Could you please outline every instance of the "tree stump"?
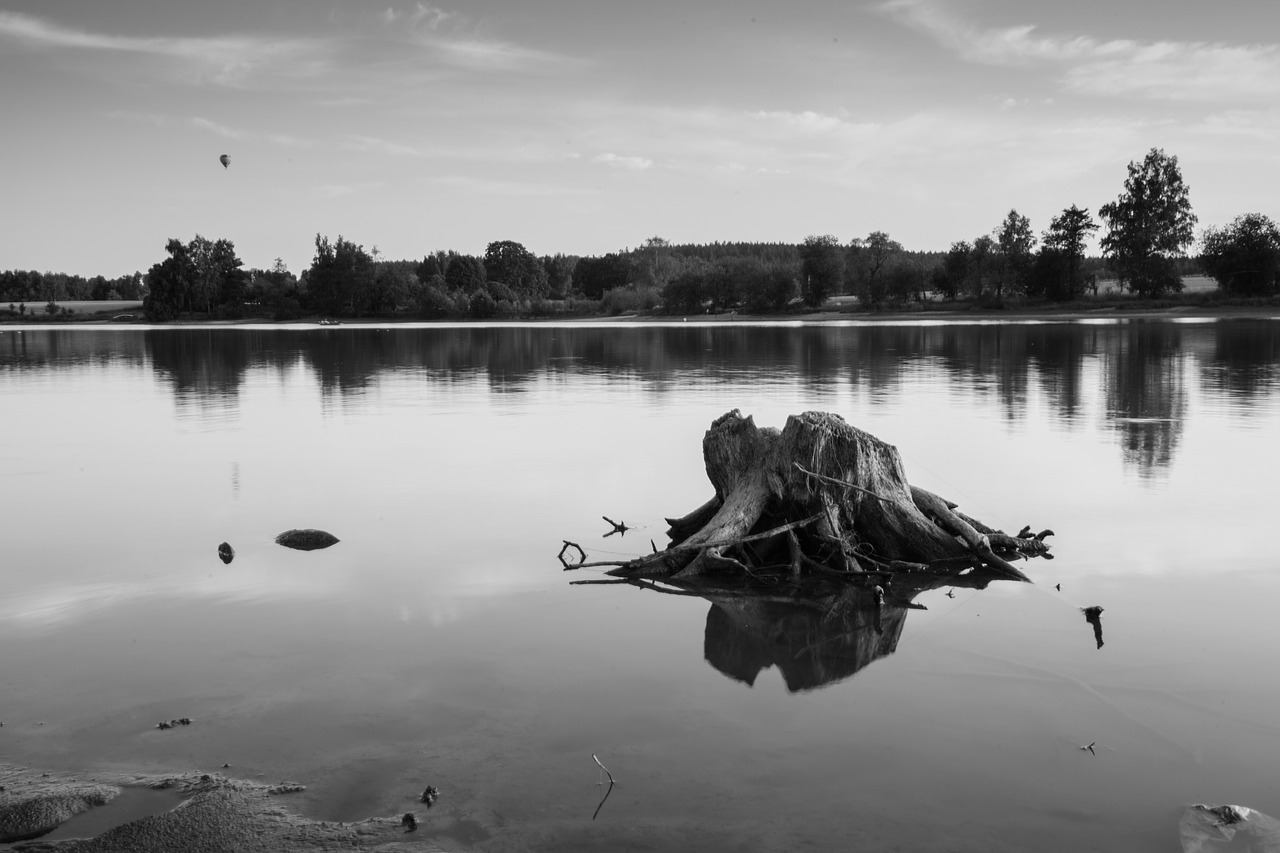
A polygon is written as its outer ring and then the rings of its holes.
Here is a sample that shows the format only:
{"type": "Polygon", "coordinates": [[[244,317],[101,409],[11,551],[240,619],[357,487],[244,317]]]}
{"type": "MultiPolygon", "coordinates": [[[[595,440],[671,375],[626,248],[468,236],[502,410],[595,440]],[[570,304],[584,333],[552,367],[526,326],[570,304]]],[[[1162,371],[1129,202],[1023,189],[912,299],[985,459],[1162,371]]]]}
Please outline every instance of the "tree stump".
{"type": "Polygon", "coordinates": [[[618,565],[608,573],[619,577],[687,580],[711,573],[735,572],[756,575],[765,572],[839,574],[850,576],[908,571],[945,571],[956,573],[979,567],[1008,580],[1030,581],[1009,559],[1049,555],[1044,537],[1052,533],[1007,535],[955,511],[956,504],[908,483],[897,448],[829,413],[809,412],[789,417],[783,429],[759,428],[736,409],[715,420],[702,439],[707,474],[715,492],[711,500],[682,518],[668,520],[671,543],[666,549],[618,565]]]}

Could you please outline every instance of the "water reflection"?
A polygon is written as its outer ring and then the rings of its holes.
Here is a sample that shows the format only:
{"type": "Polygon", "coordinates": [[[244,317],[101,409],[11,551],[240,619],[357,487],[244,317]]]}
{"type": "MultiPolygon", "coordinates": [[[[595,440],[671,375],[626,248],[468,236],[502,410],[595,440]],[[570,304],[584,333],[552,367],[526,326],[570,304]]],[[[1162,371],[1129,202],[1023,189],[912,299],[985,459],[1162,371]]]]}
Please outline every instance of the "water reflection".
{"type": "Polygon", "coordinates": [[[522,393],[538,383],[585,375],[642,383],[646,392],[660,397],[687,389],[690,383],[786,384],[821,391],[864,391],[874,407],[923,374],[944,381],[954,393],[996,400],[1002,417],[1013,423],[1029,418],[1028,406],[1047,405],[1069,429],[1085,428],[1091,415],[1116,435],[1123,461],[1145,478],[1162,474],[1176,455],[1192,393],[1203,393],[1214,404],[1247,413],[1280,384],[1280,323],[1262,320],[1185,325],[1167,322],[947,325],[789,326],[577,326],[260,328],[166,329],[131,332],[119,330],[34,330],[6,333],[0,341],[0,371],[40,366],[63,370],[91,363],[149,364],[157,377],[170,386],[180,409],[189,408],[202,419],[234,420],[246,378],[255,371],[281,374],[299,368],[309,371],[325,396],[357,397],[392,376],[408,376],[449,383],[482,381],[490,394],[522,393]]]}
{"type": "Polygon", "coordinates": [[[1186,358],[1182,341],[1183,327],[1175,324],[1157,324],[1141,323],[1131,327],[1128,335],[1111,342],[1105,355],[1106,367],[1105,391],[1107,412],[1121,440],[1125,461],[1135,467],[1141,476],[1150,476],[1170,464],[1180,435],[1187,404],[1184,369],[1186,358]]]}
{"type": "Polygon", "coordinates": [[[1256,410],[1256,404],[1274,389],[1280,376],[1280,339],[1268,325],[1244,324],[1220,324],[1213,329],[1212,348],[1201,364],[1202,381],[1208,388],[1241,404],[1238,409],[1247,416],[1256,410]]]}
{"type": "Polygon", "coordinates": [[[726,676],[752,687],[762,671],[776,666],[790,692],[810,690],[844,680],[876,660],[896,651],[908,608],[901,603],[887,603],[877,607],[872,590],[851,587],[836,595],[812,600],[734,595],[703,594],[713,603],[707,614],[704,650],[706,661],[726,676]]]}
{"type": "Polygon", "coordinates": [[[695,582],[664,581],[661,585],[646,581],[623,582],[653,591],[702,597],[712,603],[706,617],[704,653],[707,663],[729,678],[752,687],[762,671],[776,666],[789,692],[809,691],[846,680],[877,660],[896,651],[909,610],[925,608],[914,601],[925,590],[952,587],[983,589],[999,576],[983,571],[971,571],[965,575],[903,574],[879,585],[837,586],[810,579],[787,589],[753,582],[703,580],[695,582]]]}

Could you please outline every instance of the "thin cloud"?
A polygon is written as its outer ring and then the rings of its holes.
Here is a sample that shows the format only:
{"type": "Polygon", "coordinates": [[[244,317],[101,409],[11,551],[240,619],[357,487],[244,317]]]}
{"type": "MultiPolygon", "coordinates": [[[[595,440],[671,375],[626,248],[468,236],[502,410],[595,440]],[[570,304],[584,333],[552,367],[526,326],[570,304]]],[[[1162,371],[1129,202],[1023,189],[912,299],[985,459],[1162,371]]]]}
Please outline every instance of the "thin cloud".
{"type": "Polygon", "coordinates": [[[169,123],[169,119],[159,114],[126,110],[112,110],[105,113],[107,117],[120,120],[144,123],[158,127],[165,126],[169,123]]]}
{"type": "Polygon", "coordinates": [[[351,184],[331,184],[319,185],[312,188],[312,195],[320,198],[331,199],[344,197],[363,192],[380,188],[385,185],[382,181],[376,182],[366,182],[351,184]]]}
{"type": "Polygon", "coordinates": [[[313,146],[312,141],[307,139],[287,135],[271,133],[264,136],[266,140],[272,143],[283,147],[302,148],[309,148],[313,146]]]}
{"type": "Polygon", "coordinates": [[[459,19],[458,13],[453,13],[419,2],[413,12],[409,13],[409,21],[415,26],[424,26],[432,30],[437,29],[447,22],[459,19]]]}
{"type": "Polygon", "coordinates": [[[427,179],[427,183],[463,194],[516,198],[576,197],[592,195],[596,192],[590,189],[574,187],[556,183],[506,180],[459,175],[445,175],[427,179]]]}
{"type": "Polygon", "coordinates": [[[368,136],[351,135],[343,147],[349,150],[364,153],[393,156],[422,156],[423,152],[417,148],[399,143],[368,136]]]}
{"type": "Polygon", "coordinates": [[[872,123],[855,123],[838,116],[811,111],[798,112],[774,110],[759,110],[747,113],[749,117],[760,123],[782,129],[788,132],[799,132],[811,134],[851,133],[862,134],[875,131],[880,125],[872,123]]]}
{"type": "Polygon", "coordinates": [[[388,28],[395,27],[404,31],[411,41],[447,65],[468,70],[533,72],[577,64],[576,60],[556,53],[537,49],[484,35],[462,15],[419,2],[412,11],[402,12],[390,8],[380,15],[381,22],[388,28]]]}
{"type": "Polygon", "coordinates": [[[242,131],[225,126],[201,117],[194,117],[190,120],[192,125],[202,129],[208,130],[224,138],[233,139],[240,139],[244,138],[246,134],[242,131]]]}
{"type": "Polygon", "coordinates": [[[253,36],[181,37],[139,37],[104,34],[62,26],[49,20],[14,12],[0,11],[0,38],[34,49],[52,50],[57,49],[125,53],[157,57],[180,61],[198,70],[197,78],[227,85],[239,83],[251,72],[265,65],[287,60],[301,67],[302,57],[319,53],[317,43],[305,40],[265,38],[253,36]]]}
{"type": "Polygon", "coordinates": [[[442,40],[436,39],[430,44],[446,59],[454,64],[477,70],[531,70],[536,67],[548,67],[562,64],[569,61],[566,57],[501,41],[486,41],[474,39],[442,40]]]}
{"type": "Polygon", "coordinates": [[[1260,141],[1273,141],[1280,132],[1280,111],[1229,110],[1206,117],[1196,129],[1203,133],[1214,136],[1253,138],[1260,141]]]}
{"type": "Polygon", "coordinates": [[[1253,100],[1280,96],[1280,48],[1269,46],[1235,47],[1196,43],[1157,43],[1145,45],[1134,44],[1130,54],[1122,59],[1095,61],[1070,70],[1064,75],[1067,88],[1077,92],[1098,95],[1121,93],[1168,100],[1218,101],[1227,98],[1253,100]]]}
{"type": "Polygon", "coordinates": [[[933,38],[966,61],[990,65],[1013,66],[1064,65],[1061,81],[1065,89],[1074,93],[1104,96],[1133,96],[1165,100],[1220,100],[1224,98],[1250,99],[1280,95],[1280,45],[1229,45],[1200,42],[1143,42],[1127,39],[1101,40],[1086,36],[1040,36],[1035,25],[1020,25],[1001,28],[980,28],[963,21],[930,0],[891,0],[879,7],[884,13],[933,38]]]}
{"type": "Polygon", "coordinates": [[[320,99],[315,102],[318,106],[330,108],[340,108],[369,105],[375,102],[372,98],[356,96],[340,96],[342,97],[320,99]]]}
{"type": "Polygon", "coordinates": [[[638,156],[624,156],[609,152],[593,156],[591,162],[625,170],[640,171],[651,169],[654,164],[651,159],[638,156]]]}

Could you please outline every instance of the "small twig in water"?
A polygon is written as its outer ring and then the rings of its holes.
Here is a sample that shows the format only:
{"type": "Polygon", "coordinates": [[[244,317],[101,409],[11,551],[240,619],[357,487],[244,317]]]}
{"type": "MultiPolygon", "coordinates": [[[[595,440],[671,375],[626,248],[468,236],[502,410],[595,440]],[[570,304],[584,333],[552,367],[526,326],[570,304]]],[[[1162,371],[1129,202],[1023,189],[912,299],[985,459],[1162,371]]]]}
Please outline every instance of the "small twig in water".
{"type": "Polygon", "coordinates": [[[1096,744],[1096,741],[1087,745],[1078,747],[1082,751],[1089,751],[1091,754],[1096,755],[1094,748],[1096,744]]]}
{"type": "Polygon", "coordinates": [[[607,775],[611,786],[615,781],[611,774],[608,770],[593,752],[592,757],[593,759],[607,775]]]}
{"type": "Polygon", "coordinates": [[[586,555],[584,550],[576,543],[566,540],[562,540],[564,544],[558,555],[558,558],[566,571],[569,570],[582,567],[586,560],[586,555]],[[580,555],[577,563],[572,563],[566,559],[565,554],[571,548],[576,549],[580,555]]]}
{"type": "Polygon", "coordinates": [[[608,770],[593,752],[592,757],[597,764],[606,774],[609,780],[609,784],[605,793],[592,816],[592,820],[595,820],[604,804],[610,795],[615,784],[615,781],[608,770]]]}
{"type": "Polygon", "coordinates": [[[605,516],[601,518],[614,527],[609,533],[604,534],[602,538],[606,538],[616,533],[624,536],[626,531],[630,529],[624,522],[616,522],[605,516]]]}

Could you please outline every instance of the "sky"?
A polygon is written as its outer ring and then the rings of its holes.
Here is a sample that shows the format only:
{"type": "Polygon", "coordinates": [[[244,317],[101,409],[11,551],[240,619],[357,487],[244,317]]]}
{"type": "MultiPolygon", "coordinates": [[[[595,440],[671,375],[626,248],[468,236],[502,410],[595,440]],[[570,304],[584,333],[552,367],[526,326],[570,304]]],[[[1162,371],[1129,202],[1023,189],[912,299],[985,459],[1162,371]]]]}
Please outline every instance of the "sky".
{"type": "Polygon", "coordinates": [[[653,0],[619,3],[602,0],[218,0],[0,0],[0,267],[118,277],[161,261],[167,239],[229,238],[247,267],[267,267],[280,257],[294,273],[309,267],[317,234],[347,238],[386,259],[418,259],[437,249],[482,254],[490,241],[515,240],[537,254],[597,255],[639,245],[653,235],[677,244],[723,241],[799,242],[811,234],[832,234],[842,242],[882,230],[912,250],[940,250],[994,230],[1011,208],[1029,217],[1037,234],[1072,203],[1096,211],[1122,193],[1127,164],[1157,147],[1177,157],[1201,226],[1219,226],[1248,211],[1280,218],[1280,5],[1272,2],[1177,0],[790,0],[653,0]]]}

